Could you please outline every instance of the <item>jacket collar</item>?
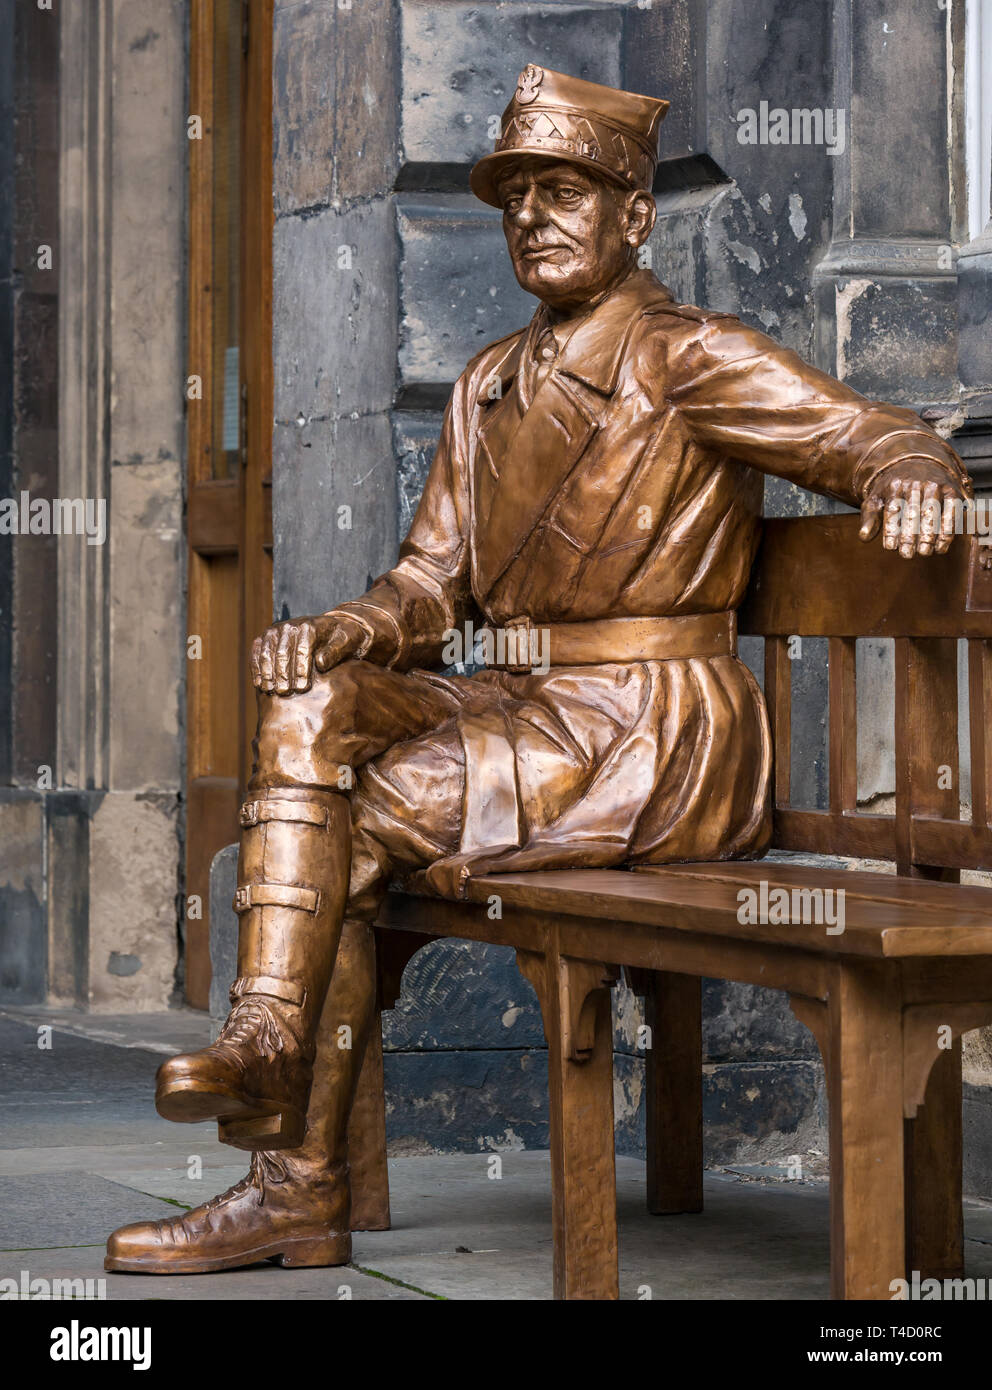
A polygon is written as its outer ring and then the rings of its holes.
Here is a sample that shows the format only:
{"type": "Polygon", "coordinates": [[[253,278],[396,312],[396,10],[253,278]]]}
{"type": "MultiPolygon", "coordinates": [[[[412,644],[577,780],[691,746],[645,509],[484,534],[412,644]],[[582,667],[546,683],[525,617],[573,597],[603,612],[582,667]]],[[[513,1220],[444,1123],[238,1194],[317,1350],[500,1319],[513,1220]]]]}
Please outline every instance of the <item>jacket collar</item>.
{"type": "MultiPolygon", "coordinates": [[[[604,395],[612,394],[616,388],[621,364],[634,326],[643,311],[654,304],[672,302],[673,296],[650,270],[642,269],[633,272],[601,301],[573,330],[555,363],[555,370],[581,381],[604,395]]],[[[504,393],[516,375],[524,349],[537,341],[547,326],[553,326],[546,306],[541,304],[528,327],[508,342],[503,353],[487,376],[487,382],[498,373],[504,393]]]]}

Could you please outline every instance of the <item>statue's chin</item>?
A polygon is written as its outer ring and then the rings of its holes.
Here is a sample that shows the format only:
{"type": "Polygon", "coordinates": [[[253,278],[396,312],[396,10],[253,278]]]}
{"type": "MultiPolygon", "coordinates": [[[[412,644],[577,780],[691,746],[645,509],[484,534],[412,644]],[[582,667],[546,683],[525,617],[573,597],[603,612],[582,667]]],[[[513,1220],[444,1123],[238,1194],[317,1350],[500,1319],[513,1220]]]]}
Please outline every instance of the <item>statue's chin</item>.
{"type": "Polygon", "coordinates": [[[537,262],[523,265],[517,272],[518,281],[525,290],[551,305],[558,303],[579,303],[595,295],[596,290],[584,282],[583,277],[550,262],[537,262]]]}

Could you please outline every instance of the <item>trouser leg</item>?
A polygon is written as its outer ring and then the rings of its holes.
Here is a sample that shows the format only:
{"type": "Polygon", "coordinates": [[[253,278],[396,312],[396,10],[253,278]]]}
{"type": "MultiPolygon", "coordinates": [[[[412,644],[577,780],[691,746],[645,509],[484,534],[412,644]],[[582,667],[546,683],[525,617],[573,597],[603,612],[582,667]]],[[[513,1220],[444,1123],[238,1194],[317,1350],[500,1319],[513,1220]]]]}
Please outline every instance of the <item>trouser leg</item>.
{"type": "Polygon", "coordinates": [[[241,1148],[294,1149],[302,1141],[312,1075],[316,1033],[338,945],[347,890],[350,855],[350,805],[340,793],[291,788],[269,788],[245,803],[235,908],[239,915],[238,977],[231,989],[232,1011],[216,1043],[196,1053],[170,1059],[159,1070],[155,1104],[165,1118],[189,1123],[217,1117],[222,1140],[241,1148]]]}

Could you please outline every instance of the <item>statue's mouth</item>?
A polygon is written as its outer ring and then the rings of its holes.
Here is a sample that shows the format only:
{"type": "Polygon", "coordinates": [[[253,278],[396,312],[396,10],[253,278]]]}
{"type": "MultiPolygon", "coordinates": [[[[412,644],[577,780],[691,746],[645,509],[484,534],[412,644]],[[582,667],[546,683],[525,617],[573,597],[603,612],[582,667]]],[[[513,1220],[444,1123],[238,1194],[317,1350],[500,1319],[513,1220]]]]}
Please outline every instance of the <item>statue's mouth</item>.
{"type": "Polygon", "coordinates": [[[525,248],[521,254],[523,259],[532,260],[540,260],[545,259],[558,252],[563,251],[567,252],[570,248],[563,244],[551,244],[549,245],[539,245],[525,248]]]}

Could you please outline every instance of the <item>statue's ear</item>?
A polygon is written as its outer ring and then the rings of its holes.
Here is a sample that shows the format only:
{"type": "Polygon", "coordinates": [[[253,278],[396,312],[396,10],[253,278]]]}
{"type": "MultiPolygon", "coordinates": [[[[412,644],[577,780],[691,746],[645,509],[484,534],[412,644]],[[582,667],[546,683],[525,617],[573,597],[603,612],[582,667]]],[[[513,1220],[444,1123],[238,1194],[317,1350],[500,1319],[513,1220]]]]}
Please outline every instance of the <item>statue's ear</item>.
{"type": "Polygon", "coordinates": [[[647,191],[642,190],[630,195],[627,207],[628,226],[625,238],[633,247],[639,247],[646,241],[654,226],[656,218],[656,206],[653,198],[647,191]]]}

